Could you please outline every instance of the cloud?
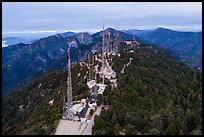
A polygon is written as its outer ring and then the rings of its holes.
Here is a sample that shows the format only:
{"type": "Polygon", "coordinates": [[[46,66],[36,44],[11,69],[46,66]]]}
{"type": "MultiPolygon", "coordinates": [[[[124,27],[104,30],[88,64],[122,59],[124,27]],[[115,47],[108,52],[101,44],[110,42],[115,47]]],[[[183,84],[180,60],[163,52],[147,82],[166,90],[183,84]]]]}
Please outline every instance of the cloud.
{"type": "Polygon", "coordinates": [[[127,26],[131,28],[137,28],[141,27],[146,26],[145,30],[154,26],[178,26],[173,28],[191,29],[191,26],[197,26],[193,28],[202,28],[202,2],[136,2],[84,2],[58,2],[50,3],[42,2],[28,2],[30,3],[22,2],[19,3],[15,2],[3,2],[2,7],[2,23],[3,33],[9,31],[25,31],[54,30],[100,30],[102,27],[102,22],[104,19],[105,27],[108,26],[123,28],[127,26]]]}

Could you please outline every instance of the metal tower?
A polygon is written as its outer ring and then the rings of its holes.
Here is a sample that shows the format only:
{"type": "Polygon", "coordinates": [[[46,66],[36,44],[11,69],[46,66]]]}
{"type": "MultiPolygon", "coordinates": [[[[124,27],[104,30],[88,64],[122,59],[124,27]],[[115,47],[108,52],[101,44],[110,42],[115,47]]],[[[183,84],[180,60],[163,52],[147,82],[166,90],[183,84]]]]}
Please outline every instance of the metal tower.
{"type": "Polygon", "coordinates": [[[108,35],[107,46],[107,52],[108,52],[112,51],[110,49],[110,35],[111,35],[109,31],[108,35]]]}
{"type": "Polygon", "coordinates": [[[114,52],[118,52],[118,44],[119,34],[117,33],[115,34],[114,47],[114,52]]]}
{"type": "MultiPolygon", "coordinates": [[[[63,91],[63,114],[64,114],[66,108],[65,105],[65,96],[63,91]]],[[[62,115],[62,116],[63,116],[64,115],[62,115]]]]}
{"type": "Polygon", "coordinates": [[[94,67],[95,63],[95,55],[92,55],[92,77],[95,81],[96,83],[96,72],[94,67]]]}
{"type": "Polygon", "coordinates": [[[105,36],[104,27],[104,23],[103,26],[103,37],[102,50],[102,67],[106,66],[105,65],[105,36]]]}
{"type": "Polygon", "coordinates": [[[94,79],[94,63],[95,59],[93,54],[92,56],[88,54],[87,57],[88,55],[88,73],[87,82],[88,82],[94,79]]]}
{"type": "Polygon", "coordinates": [[[68,67],[67,72],[68,70],[67,83],[67,107],[70,108],[73,106],[72,97],[72,88],[71,75],[71,71],[70,56],[70,48],[68,48],[68,67]]]}
{"type": "Polygon", "coordinates": [[[90,63],[91,65],[90,56],[88,53],[87,57],[88,55],[88,73],[87,82],[91,81],[91,67],[90,63]]]}

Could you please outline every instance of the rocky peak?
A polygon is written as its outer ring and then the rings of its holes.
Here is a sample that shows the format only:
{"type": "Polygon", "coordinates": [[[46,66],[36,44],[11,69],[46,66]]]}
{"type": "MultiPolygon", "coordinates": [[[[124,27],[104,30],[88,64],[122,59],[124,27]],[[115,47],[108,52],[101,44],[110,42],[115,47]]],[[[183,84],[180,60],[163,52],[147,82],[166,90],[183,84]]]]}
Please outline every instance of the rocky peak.
{"type": "Polygon", "coordinates": [[[76,35],[76,39],[78,40],[80,44],[88,45],[88,44],[92,43],[93,38],[92,37],[89,33],[80,33],[76,35]]]}

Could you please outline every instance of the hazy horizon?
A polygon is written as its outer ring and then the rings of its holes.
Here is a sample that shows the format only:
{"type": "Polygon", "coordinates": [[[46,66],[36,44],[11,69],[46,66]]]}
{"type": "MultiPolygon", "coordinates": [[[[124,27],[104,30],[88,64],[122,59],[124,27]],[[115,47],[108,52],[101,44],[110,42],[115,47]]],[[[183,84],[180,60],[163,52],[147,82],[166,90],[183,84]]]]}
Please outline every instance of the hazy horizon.
{"type": "MultiPolygon", "coordinates": [[[[96,33],[100,31],[102,31],[102,29],[93,31],[85,30],[66,30],[50,31],[32,31],[28,32],[30,31],[24,32],[9,32],[5,34],[5,32],[2,36],[2,38],[11,37],[22,37],[37,36],[41,35],[44,36],[48,36],[57,34],[67,32],[75,32],[73,33],[87,32],[91,34],[96,33]]],[[[202,30],[182,30],[172,29],[165,27],[161,27],[163,28],[172,30],[176,31],[185,32],[202,32],[202,30]]],[[[123,29],[119,31],[126,30],[154,30],[162,26],[158,26],[158,27],[151,29],[139,29],[137,28],[123,29]]],[[[110,28],[117,29],[113,27],[112,27],[110,28]]],[[[107,28],[109,28],[108,26],[107,28]]]]}
{"type": "Polygon", "coordinates": [[[130,29],[155,29],[159,27],[167,28],[172,30],[183,31],[194,31],[192,32],[202,31],[202,2],[79,2],[61,2],[57,3],[47,2],[2,2],[2,32],[3,36],[14,36],[18,34],[32,33],[55,34],[68,31],[79,32],[96,32],[102,30],[102,25],[104,21],[105,28],[111,27],[117,29],[123,30],[130,29]]]}

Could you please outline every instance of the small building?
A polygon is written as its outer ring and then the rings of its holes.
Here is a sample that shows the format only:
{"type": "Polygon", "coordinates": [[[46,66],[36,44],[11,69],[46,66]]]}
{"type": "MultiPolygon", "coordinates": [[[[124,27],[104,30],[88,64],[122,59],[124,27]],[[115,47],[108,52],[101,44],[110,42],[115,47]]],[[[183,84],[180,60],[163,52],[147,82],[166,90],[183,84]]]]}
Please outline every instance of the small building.
{"type": "Polygon", "coordinates": [[[61,118],[69,120],[74,120],[74,116],[69,109],[65,109],[67,110],[63,113],[63,117],[61,118]]]}
{"type": "Polygon", "coordinates": [[[92,88],[91,91],[93,94],[97,94],[98,92],[99,87],[98,87],[96,83],[92,88]]]}
{"type": "Polygon", "coordinates": [[[96,81],[94,80],[90,80],[92,81],[87,82],[87,84],[90,90],[91,89],[92,89],[93,86],[96,85],[96,81]]]}
{"type": "Polygon", "coordinates": [[[70,110],[72,114],[77,115],[79,115],[81,112],[83,108],[84,107],[80,104],[75,104],[70,110]]]}
{"type": "Polygon", "coordinates": [[[103,94],[104,91],[107,85],[105,84],[97,84],[98,88],[99,86],[98,93],[99,94],[103,94]]]}
{"type": "Polygon", "coordinates": [[[93,108],[97,107],[97,105],[96,101],[92,102],[89,102],[88,104],[89,108],[93,108]]]}
{"type": "Polygon", "coordinates": [[[112,79],[110,80],[111,84],[111,89],[116,88],[117,88],[117,79],[112,79]]]}
{"type": "Polygon", "coordinates": [[[48,102],[51,106],[53,106],[54,100],[55,99],[53,99],[48,102]]]}
{"type": "Polygon", "coordinates": [[[80,118],[80,122],[83,123],[84,123],[88,120],[85,118],[80,118]]]}
{"type": "Polygon", "coordinates": [[[86,99],[81,99],[81,102],[82,106],[85,106],[86,102],[86,99]]]}
{"type": "Polygon", "coordinates": [[[101,79],[102,77],[103,79],[103,72],[99,71],[99,73],[98,73],[101,79]]]}

